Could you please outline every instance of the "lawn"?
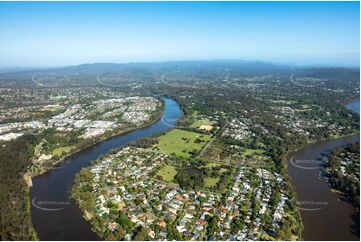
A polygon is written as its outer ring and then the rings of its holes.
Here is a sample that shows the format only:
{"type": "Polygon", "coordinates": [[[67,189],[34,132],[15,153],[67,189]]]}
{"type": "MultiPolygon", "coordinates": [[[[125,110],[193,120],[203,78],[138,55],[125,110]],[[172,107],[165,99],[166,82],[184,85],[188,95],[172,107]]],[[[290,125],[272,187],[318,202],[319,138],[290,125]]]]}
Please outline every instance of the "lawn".
{"type": "Polygon", "coordinates": [[[218,183],[219,179],[219,178],[208,177],[204,179],[204,186],[205,188],[209,188],[214,186],[218,183]]]}
{"type": "Polygon", "coordinates": [[[168,165],[165,165],[158,171],[156,175],[158,176],[158,175],[162,177],[162,180],[168,182],[172,182],[174,178],[177,173],[176,169],[172,166],[168,165]]]}
{"type": "Polygon", "coordinates": [[[59,147],[53,150],[52,153],[54,155],[61,155],[64,151],[64,153],[68,153],[72,148],[71,146],[65,146],[63,147],[59,147]]]}
{"type": "Polygon", "coordinates": [[[197,120],[192,123],[190,127],[193,128],[198,128],[202,125],[211,125],[212,127],[213,123],[213,122],[207,119],[199,119],[201,120],[197,120]]]}
{"type": "Polygon", "coordinates": [[[162,152],[168,154],[174,153],[178,156],[181,156],[187,158],[191,156],[190,152],[194,150],[198,152],[211,138],[211,136],[194,132],[187,131],[179,129],[174,129],[159,137],[159,143],[155,146],[162,152]],[[197,138],[202,140],[198,142],[195,142],[197,138]]]}

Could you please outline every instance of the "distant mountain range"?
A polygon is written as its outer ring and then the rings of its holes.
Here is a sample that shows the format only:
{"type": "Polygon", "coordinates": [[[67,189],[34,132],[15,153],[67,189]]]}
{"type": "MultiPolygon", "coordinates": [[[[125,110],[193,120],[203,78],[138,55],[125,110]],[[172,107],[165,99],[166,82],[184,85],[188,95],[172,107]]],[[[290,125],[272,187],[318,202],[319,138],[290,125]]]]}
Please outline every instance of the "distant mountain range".
{"type": "Polygon", "coordinates": [[[126,81],[133,82],[154,81],[159,80],[163,74],[173,78],[178,78],[181,80],[196,78],[205,79],[214,79],[229,73],[234,76],[280,75],[281,76],[286,76],[296,72],[301,75],[338,80],[359,80],[359,68],[327,67],[304,67],[278,64],[254,61],[213,60],[215,61],[176,61],[149,63],[127,63],[123,64],[111,63],[105,63],[83,64],[79,65],[53,68],[0,68],[0,87],[7,87],[20,86],[33,87],[51,84],[56,84],[56,86],[80,86],[97,85],[98,79],[101,78],[112,81],[126,81]]]}

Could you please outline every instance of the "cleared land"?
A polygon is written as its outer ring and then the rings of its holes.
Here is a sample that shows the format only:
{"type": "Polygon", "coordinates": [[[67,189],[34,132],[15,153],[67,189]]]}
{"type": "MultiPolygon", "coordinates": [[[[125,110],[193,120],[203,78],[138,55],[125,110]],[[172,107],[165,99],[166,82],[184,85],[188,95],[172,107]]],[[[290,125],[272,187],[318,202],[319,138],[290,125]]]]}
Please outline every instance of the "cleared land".
{"type": "Polygon", "coordinates": [[[218,178],[208,177],[204,179],[204,187],[207,188],[212,187],[216,185],[220,179],[218,178]]]}
{"type": "Polygon", "coordinates": [[[172,166],[168,165],[164,165],[156,174],[157,176],[161,176],[163,181],[168,182],[172,182],[174,178],[177,173],[176,169],[172,166]]]}
{"type": "Polygon", "coordinates": [[[266,160],[268,159],[264,154],[265,151],[261,149],[244,149],[242,153],[247,157],[253,158],[261,160],[266,160]]]}
{"type": "Polygon", "coordinates": [[[54,106],[49,106],[45,108],[49,111],[55,112],[56,111],[58,111],[64,109],[64,106],[58,105],[52,105],[54,106]]]}
{"type": "Polygon", "coordinates": [[[178,156],[183,156],[181,157],[189,158],[192,154],[193,150],[199,152],[204,145],[211,139],[211,136],[194,132],[187,131],[179,129],[174,129],[169,132],[159,137],[159,143],[155,146],[162,152],[168,154],[174,153],[178,156]]]}
{"type": "Polygon", "coordinates": [[[190,127],[193,128],[202,128],[203,125],[204,129],[206,127],[210,127],[212,130],[213,126],[213,122],[207,119],[199,119],[201,120],[197,120],[192,123],[190,127]]]}
{"type": "Polygon", "coordinates": [[[68,153],[72,148],[71,146],[63,146],[65,147],[60,147],[53,150],[52,153],[54,155],[61,155],[64,151],[64,153],[68,153]]]}

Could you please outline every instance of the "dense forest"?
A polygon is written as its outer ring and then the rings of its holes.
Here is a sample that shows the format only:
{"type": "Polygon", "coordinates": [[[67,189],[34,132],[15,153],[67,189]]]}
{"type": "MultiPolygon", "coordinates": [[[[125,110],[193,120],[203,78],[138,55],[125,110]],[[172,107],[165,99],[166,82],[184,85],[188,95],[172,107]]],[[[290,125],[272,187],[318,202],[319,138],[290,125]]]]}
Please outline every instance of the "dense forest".
{"type": "Polygon", "coordinates": [[[32,226],[31,218],[29,193],[27,185],[24,179],[24,175],[27,171],[31,163],[29,147],[34,142],[34,135],[25,135],[15,140],[7,143],[0,146],[0,209],[0,236],[1,240],[33,240],[37,238],[34,228],[32,226]]]}

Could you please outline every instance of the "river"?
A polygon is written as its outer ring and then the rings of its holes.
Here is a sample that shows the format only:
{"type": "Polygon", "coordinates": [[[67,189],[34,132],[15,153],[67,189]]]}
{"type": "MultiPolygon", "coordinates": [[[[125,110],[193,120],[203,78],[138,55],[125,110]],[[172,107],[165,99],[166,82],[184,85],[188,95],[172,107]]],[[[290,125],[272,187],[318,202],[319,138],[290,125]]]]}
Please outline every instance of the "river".
{"type": "Polygon", "coordinates": [[[81,168],[89,166],[91,161],[96,159],[101,155],[107,154],[110,150],[121,147],[132,141],[146,137],[149,137],[172,128],[181,116],[181,111],[179,105],[174,100],[167,98],[162,98],[165,104],[164,111],[162,118],[154,124],[148,127],[136,130],[123,135],[117,136],[99,143],[89,148],[83,150],[69,157],[57,165],[53,170],[33,178],[33,186],[30,191],[32,220],[33,223],[40,240],[97,240],[101,239],[91,230],[90,224],[83,218],[82,213],[76,204],[69,198],[70,194],[70,190],[73,184],[75,174],[79,172],[81,168]]]}
{"type": "MultiPolygon", "coordinates": [[[[308,145],[301,150],[293,153],[288,157],[288,173],[290,176],[297,196],[298,204],[304,226],[303,239],[308,240],[359,240],[359,230],[353,219],[354,209],[351,204],[345,201],[342,195],[332,192],[326,180],[322,175],[324,171],[322,165],[330,151],[337,147],[353,143],[360,140],[359,134],[348,137],[314,143],[308,145]]],[[[356,100],[347,104],[346,107],[360,114],[360,101],[356,100]]]]}

